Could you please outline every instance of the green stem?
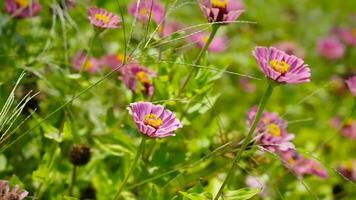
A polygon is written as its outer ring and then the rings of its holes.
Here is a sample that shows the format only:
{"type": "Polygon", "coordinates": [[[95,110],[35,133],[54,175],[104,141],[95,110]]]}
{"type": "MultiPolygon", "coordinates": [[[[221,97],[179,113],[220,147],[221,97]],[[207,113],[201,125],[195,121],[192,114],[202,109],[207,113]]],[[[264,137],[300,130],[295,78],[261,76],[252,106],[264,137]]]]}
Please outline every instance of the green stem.
{"type": "Polygon", "coordinates": [[[263,113],[265,107],[272,93],[275,86],[273,83],[269,83],[268,87],[265,92],[259,104],[258,110],[256,116],[252,125],[242,145],[240,150],[237,153],[234,159],[231,167],[227,174],[227,175],[214,199],[214,200],[218,200],[222,194],[225,186],[228,182],[232,176],[233,172],[236,170],[237,164],[237,163],[240,159],[243,152],[244,152],[251,141],[253,136],[253,134],[263,113]]]}
{"type": "Polygon", "coordinates": [[[73,187],[74,187],[76,180],[76,178],[77,166],[73,165],[72,176],[71,180],[71,184],[68,191],[69,196],[72,196],[73,187]]]}
{"type": "Polygon", "coordinates": [[[179,92],[179,96],[182,94],[185,88],[195,72],[197,72],[199,68],[195,67],[195,66],[200,64],[201,59],[205,53],[208,49],[216,34],[220,26],[220,24],[213,24],[212,27],[212,32],[211,32],[209,37],[203,48],[201,50],[198,56],[194,62],[194,65],[183,84],[179,92]]]}
{"type": "Polygon", "coordinates": [[[136,166],[137,163],[142,154],[144,149],[145,143],[146,138],[143,136],[138,150],[137,151],[135,157],[131,166],[122,183],[119,188],[114,197],[114,200],[118,200],[120,197],[120,195],[129,178],[133,171],[136,166]]]}

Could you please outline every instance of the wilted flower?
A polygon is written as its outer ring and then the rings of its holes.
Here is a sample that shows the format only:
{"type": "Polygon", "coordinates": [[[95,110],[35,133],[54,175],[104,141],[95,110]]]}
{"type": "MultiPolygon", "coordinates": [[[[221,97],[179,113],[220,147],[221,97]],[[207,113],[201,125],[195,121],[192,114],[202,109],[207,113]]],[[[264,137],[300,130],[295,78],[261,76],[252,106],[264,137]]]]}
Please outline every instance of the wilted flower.
{"type": "Polygon", "coordinates": [[[73,145],[70,151],[70,153],[69,157],[72,164],[76,166],[82,166],[87,164],[90,160],[91,154],[90,149],[87,145],[81,144],[77,144],[73,145]]]}
{"type": "Polygon", "coordinates": [[[128,12],[141,22],[146,23],[150,20],[149,19],[153,20],[155,23],[160,24],[164,19],[165,12],[164,7],[164,6],[159,3],[155,0],[139,0],[135,1],[135,0],[129,5],[128,12]]]}
{"type": "Polygon", "coordinates": [[[351,28],[339,27],[334,30],[335,34],[345,43],[349,45],[356,46],[356,28],[352,29],[351,28]]]}
{"type": "Polygon", "coordinates": [[[320,55],[327,59],[331,60],[335,60],[339,59],[343,57],[345,52],[345,48],[343,44],[339,41],[339,39],[333,36],[328,37],[322,38],[317,41],[317,50],[320,55]]]}
{"type": "Polygon", "coordinates": [[[349,89],[353,95],[354,96],[356,97],[356,76],[353,76],[349,78],[345,81],[348,86],[349,89]]]}
{"type": "Polygon", "coordinates": [[[97,27],[102,28],[119,28],[121,25],[121,21],[120,17],[104,9],[92,7],[88,9],[88,18],[90,21],[90,23],[97,27]]]}
{"type": "Polygon", "coordinates": [[[328,178],[328,174],[325,168],[322,167],[320,163],[314,160],[305,157],[294,150],[289,150],[291,151],[281,152],[280,155],[285,166],[294,172],[297,176],[302,177],[305,175],[316,175],[322,178],[328,178]]]}
{"type": "MultiPolygon", "coordinates": [[[[209,46],[208,49],[208,51],[213,52],[222,52],[226,50],[226,47],[228,43],[228,39],[226,37],[220,36],[216,36],[212,41],[209,46]]],[[[201,48],[203,48],[207,42],[209,38],[209,34],[207,33],[196,33],[189,38],[194,42],[201,48]]]]}
{"type": "MultiPolygon", "coordinates": [[[[256,130],[257,134],[256,138],[257,138],[258,142],[263,148],[267,149],[272,152],[286,151],[295,148],[291,141],[294,139],[294,135],[288,133],[286,129],[288,124],[275,113],[271,113],[264,111],[262,116],[257,126],[256,130]]],[[[253,107],[248,114],[248,120],[247,122],[249,127],[251,127],[256,116],[257,112],[257,107],[253,107]]]]}
{"type": "Polygon", "coordinates": [[[274,45],[276,48],[282,51],[283,51],[289,55],[295,55],[300,58],[304,58],[305,54],[305,50],[295,42],[293,41],[281,41],[283,42],[279,42],[274,45]]]}
{"type": "Polygon", "coordinates": [[[9,182],[5,180],[0,180],[0,199],[3,200],[22,200],[26,197],[28,196],[28,192],[26,190],[20,191],[20,189],[18,185],[15,185],[15,186],[11,192],[10,189],[9,182]]]}
{"type": "Polygon", "coordinates": [[[343,176],[349,180],[354,181],[356,181],[356,160],[351,160],[342,164],[337,167],[337,171],[343,176]]]}
{"type": "Polygon", "coordinates": [[[35,16],[41,11],[42,7],[40,3],[35,0],[6,0],[5,4],[5,8],[6,12],[18,18],[26,18],[30,17],[35,16]]]}
{"type": "Polygon", "coordinates": [[[154,88],[152,78],[156,76],[156,72],[153,71],[146,67],[138,65],[139,64],[131,64],[122,68],[120,71],[122,75],[120,78],[129,89],[136,93],[139,92],[144,92],[147,96],[152,96],[154,92],[154,88]]]}
{"type": "Polygon", "coordinates": [[[352,119],[349,119],[343,126],[341,132],[342,135],[346,137],[351,139],[352,140],[356,140],[356,120],[352,119]]]}
{"type": "Polygon", "coordinates": [[[129,113],[133,118],[133,119],[141,133],[149,137],[154,138],[161,138],[171,136],[175,136],[174,131],[179,128],[183,127],[182,123],[175,117],[175,114],[160,105],[155,105],[149,102],[138,102],[136,103],[131,103],[128,109],[129,113]]]}
{"type": "Polygon", "coordinates": [[[280,83],[289,83],[294,84],[306,82],[310,82],[310,69],[307,64],[305,64],[303,60],[293,55],[289,55],[284,52],[273,47],[256,47],[253,54],[262,71],[268,78],[280,83]]]}
{"type": "Polygon", "coordinates": [[[244,8],[243,4],[241,0],[198,0],[198,3],[203,13],[210,23],[211,22],[220,22],[224,24],[230,23],[234,21],[244,12],[244,8]]]}

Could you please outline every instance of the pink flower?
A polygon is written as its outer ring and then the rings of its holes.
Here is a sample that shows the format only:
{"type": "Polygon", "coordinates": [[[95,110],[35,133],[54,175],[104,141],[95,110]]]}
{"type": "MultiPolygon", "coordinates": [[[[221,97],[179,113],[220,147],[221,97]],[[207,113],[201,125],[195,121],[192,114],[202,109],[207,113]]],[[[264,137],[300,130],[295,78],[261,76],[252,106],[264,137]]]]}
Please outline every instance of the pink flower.
{"type": "MultiPolygon", "coordinates": [[[[208,50],[208,51],[213,52],[222,52],[226,50],[226,47],[228,43],[228,39],[226,37],[220,36],[216,36],[210,44],[208,50]]],[[[207,33],[196,33],[189,38],[199,46],[197,47],[203,48],[208,40],[209,36],[209,34],[207,33]]]]}
{"type": "Polygon", "coordinates": [[[156,76],[156,72],[153,71],[146,67],[138,65],[139,64],[131,64],[122,68],[120,71],[122,75],[120,78],[128,88],[132,91],[136,93],[139,92],[144,92],[147,96],[152,96],[154,92],[154,87],[153,83],[152,78],[156,76]]]}
{"type": "Polygon", "coordinates": [[[238,0],[198,0],[198,3],[204,15],[208,20],[210,22],[221,22],[224,24],[230,23],[236,20],[244,11],[243,12],[244,7],[242,1],[238,0]]]}
{"type": "Polygon", "coordinates": [[[88,9],[88,18],[90,21],[90,23],[97,27],[102,28],[119,28],[121,25],[121,21],[120,17],[112,13],[111,13],[104,9],[92,7],[88,9]]]}
{"type": "Polygon", "coordinates": [[[180,23],[174,22],[165,22],[165,23],[161,25],[159,31],[162,37],[168,37],[170,36],[181,29],[183,27],[180,23]]]}
{"type": "Polygon", "coordinates": [[[267,187],[265,177],[259,177],[248,175],[245,181],[245,183],[246,185],[252,188],[256,188],[261,190],[260,194],[262,197],[266,197],[267,193],[267,187]]]}
{"type": "Polygon", "coordinates": [[[345,81],[348,86],[349,90],[350,90],[354,97],[356,97],[356,76],[353,76],[349,78],[345,81]]]}
{"type": "Polygon", "coordinates": [[[341,132],[342,135],[352,140],[356,140],[356,120],[352,119],[349,119],[343,126],[341,132]]]}
{"type": "Polygon", "coordinates": [[[341,28],[336,28],[334,31],[335,34],[345,43],[352,46],[356,46],[356,28],[353,29],[349,28],[339,27],[341,28]]]}
{"type": "MultiPolygon", "coordinates": [[[[267,149],[272,152],[287,151],[295,148],[291,141],[295,138],[293,134],[289,134],[286,129],[288,124],[275,113],[271,113],[264,111],[256,129],[257,135],[256,137],[258,142],[263,148],[267,149]]],[[[256,116],[257,112],[257,107],[253,107],[248,113],[248,118],[247,123],[249,127],[251,127],[256,116]]]]}
{"type": "MultiPolygon", "coordinates": [[[[103,59],[103,63],[113,69],[119,68],[118,67],[123,64],[125,55],[120,53],[116,54],[114,54],[106,55],[103,59]]],[[[138,63],[134,59],[127,56],[128,57],[126,61],[127,61],[127,64],[138,63]]]]}
{"type": "Polygon", "coordinates": [[[297,176],[302,177],[306,175],[316,175],[322,178],[328,178],[328,174],[325,168],[322,167],[320,163],[314,160],[305,157],[294,150],[289,150],[291,151],[281,152],[280,155],[285,166],[294,172],[297,176]]]}
{"type": "Polygon", "coordinates": [[[155,105],[149,102],[138,102],[136,103],[131,103],[128,109],[129,113],[133,118],[133,119],[141,133],[149,137],[154,138],[161,138],[171,136],[175,136],[174,131],[178,129],[183,127],[182,123],[175,117],[175,114],[160,105],[155,105]]]}
{"type": "Polygon", "coordinates": [[[83,70],[88,72],[93,73],[97,72],[99,70],[101,66],[101,61],[93,57],[87,57],[85,53],[81,52],[79,53],[73,57],[72,61],[73,67],[79,71],[83,70]]]}
{"type": "Polygon", "coordinates": [[[10,189],[9,182],[4,180],[0,180],[0,199],[3,200],[13,199],[16,200],[22,200],[26,197],[28,196],[28,192],[26,190],[20,191],[20,189],[18,185],[15,185],[15,186],[11,192],[10,189]]]}
{"type": "Polygon", "coordinates": [[[253,83],[252,82],[250,79],[251,78],[243,77],[239,80],[239,83],[241,87],[243,90],[244,91],[247,93],[254,93],[256,90],[256,85],[253,83]]]}
{"type": "Polygon", "coordinates": [[[32,2],[29,0],[6,0],[5,4],[5,8],[6,12],[18,18],[27,18],[35,16],[40,12],[42,8],[41,4],[36,1],[38,0],[32,0],[32,2]]]}
{"type": "Polygon", "coordinates": [[[300,58],[304,58],[305,54],[305,50],[296,43],[297,42],[291,41],[281,41],[283,42],[279,42],[274,45],[276,48],[282,51],[283,51],[289,55],[295,55],[300,58]]]}
{"type": "Polygon", "coordinates": [[[335,60],[339,59],[343,57],[345,52],[345,48],[343,44],[339,41],[339,39],[333,36],[328,37],[322,38],[317,41],[317,50],[320,55],[325,58],[331,60],[335,60]]]}
{"type": "Polygon", "coordinates": [[[134,1],[129,5],[128,12],[133,16],[140,21],[144,23],[147,23],[150,19],[154,21],[155,23],[160,24],[164,19],[165,15],[165,11],[164,6],[159,3],[155,0],[136,0],[138,1],[134,1]]]}
{"type": "Polygon", "coordinates": [[[259,65],[262,72],[270,79],[280,83],[289,83],[294,84],[306,82],[310,82],[310,69],[307,64],[305,64],[303,60],[293,55],[289,55],[284,52],[273,47],[256,47],[253,54],[256,60],[259,65]]]}
{"type": "Polygon", "coordinates": [[[337,171],[343,176],[349,180],[354,181],[356,181],[356,160],[352,160],[347,162],[346,162],[338,166],[337,171]]]}

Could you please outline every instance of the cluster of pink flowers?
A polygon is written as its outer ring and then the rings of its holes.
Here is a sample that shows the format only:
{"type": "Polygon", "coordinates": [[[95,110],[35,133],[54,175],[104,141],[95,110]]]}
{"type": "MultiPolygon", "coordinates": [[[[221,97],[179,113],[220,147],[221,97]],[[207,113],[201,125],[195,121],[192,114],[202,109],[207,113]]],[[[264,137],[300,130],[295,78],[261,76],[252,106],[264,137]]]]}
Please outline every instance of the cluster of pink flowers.
{"type": "Polygon", "coordinates": [[[345,54],[346,50],[346,45],[352,46],[356,46],[356,33],[355,29],[353,29],[346,27],[338,27],[333,30],[332,30],[330,35],[326,37],[320,38],[317,42],[317,50],[320,55],[325,58],[329,60],[337,60],[343,58],[345,54]]]}
{"type": "MultiPolygon", "coordinates": [[[[262,148],[262,150],[267,150],[274,153],[278,154],[287,168],[291,169],[293,172],[299,176],[303,176],[308,174],[312,174],[317,175],[324,178],[328,177],[327,172],[317,161],[307,158],[299,154],[295,149],[295,147],[292,141],[294,138],[294,134],[288,133],[287,128],[287,122],[279,117],[276,113],[272,113],[265,111],[262,115],[261,119],[257,125],[255,138],[257,142],[262,148]]],[[[257,107],[253,107],[247,114],[247,121],[248,127],[251,127],[257,113],[257,107]]]]}

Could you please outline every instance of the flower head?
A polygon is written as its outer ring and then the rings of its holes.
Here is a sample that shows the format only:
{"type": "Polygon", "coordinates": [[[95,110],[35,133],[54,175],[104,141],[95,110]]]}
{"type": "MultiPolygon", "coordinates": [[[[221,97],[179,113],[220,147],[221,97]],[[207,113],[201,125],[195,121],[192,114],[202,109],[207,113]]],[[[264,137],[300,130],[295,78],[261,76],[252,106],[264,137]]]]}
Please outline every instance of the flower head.
{"type": "Polygon", "coordinates": [[[128,12],[141,22],[146,23],[151,19],[152,20],[156,23],[159,24],[164,20],[165,12],[163,5],[162,5],[155,0],[139,0],[135,1],[135,0],[129,5],[128,12]]]}
{"type": "Polygon", "coordinates": [[[4,180],[0,180],[0,199],[3,200],[23,200],[26,196],[27,198],[28,193],[26,190],[20,191],[20,189],[18,185],[15,185],[15,186],[11,192],[10,189],[9,182],[4,180]]]}
{"type": "Polygon", "coordinates": [[[198,0],[198,3],[205,17],[207,18],[209,22],[220,22],[224,24],[231,23],[231,22],[236,20],[243,12],[244,6],[241,0],[198,0]]]}
{"type": "Polygon", "coordinates": [[[320,55],[325,58],[329,60],[335,60],[339,59],[343,57],[345,53],[345,49],[344,45],[340,42],[338,38],[333,36],[328,37],[322,38],[317,41],[317,50],[320,55]]]}
{"type": "Polygon", "coordinates": [[[35,16],[41,11],[42,7],[40,3],[39,3],[35,0],[6,0],[5,4],[5,8],[6,12],[18,18],[27,18],[35,16]]]}
{"type": "MultiPolygon", "coordinates": [[[[106,55],[103,59],[103,63],[108,66],[112,68],[112,69],[116,69],[117,68],[124,63],[125,57],[125,55],[120,53],[116,53],[118,54],[114,54],[106,55]]],[[[134,59],[126,55],[126,60],[128,64],[137,63],[134,59]]]]}
{"type": "Polygon", "coordinates": [[[354,119],[350,119],[348,120],[347,120],[345,124],[343,126],[341,130],[341,134],[346,137],[352,140],[356,140],[356,120],[354,119]]]}
{"type": "Polygon", "coordinates": [[[275,81],[279,83],[289,83],[294,84],[306,82],[310,82],[310,69],[307,64],[305,64],[303,60],[293,55],[289,55],[284,52],[273,47],[256,47],[253,54],[256,60],[259,65],[262,72],[270,79],[275,81]]]}
{"type": "Polygon", "coordinates": [[[85,53],[81,52],[79,53],[73,57],[72,61],[73,67],[79,71],[83,70],[88,72],[93,73],[97,72],[100,68],[101,66],[101,61],[93,57],[87,57],[87,55],[85,53]]]}
{"type": "Polygon", "coordinates": [[[172,35],[174,33],[178,31],[183,27],[180,23],[174,22],[165,22],[162,26],[161,24],[159,31],[162,37],[168,37],[172,35]]]}
{"type": "MultiPolygon", "coordinates": [[[[212,41],[209,46],[208,51],[213,52],[222,52],[226,50],[226,47],[228,43],[228,39],[226,37],[220,36],[216,36],[212,41]]],[[[194,42],[201,48],[203,48],[207,42],[209,37],[209,34],[207,33],[196,33],[189,38],[194,42]]]]}
{"type": "Polygon", "coordinates": [[[354,181],[356,181],[356,160],[351,160],[349,161],[339,165],[337,168],[338,172],[343,176],[349,180],[354,181]]]}
{"type": "Polygon", "coordinates": [[[291,151],[281,152],[280,155],[285,166],[291,170],[298,176],[302,177],[306,175],[316,175],[322,178],[328,178],[328,174],[325,168],[322,167],[320,163],[314,160],[305,157],[294,150],[289,150],[291,151]]]}
{"type": "Polygon", "coordinates": [[[336,28],[334,31],[335,34],[345,43],[352,46],[356,46],[356,28],[350,29],[352,28],[339,27],[341,28],[336,28]]]}
{"type": "Polygon", "coordinates": [[[129,89],[136,93],[139,92],[143,91],[146,95],[151,96],[153,95],[154,91],[154,87],[153,83],[152,78],[156,76],[156,72],[153,71],[146,67],[138,65],[139,64],[131,64],[122,68],[120,71],[122,75],[120,78],[129,89]]]}
{"type": "MultiPolygon", "coordinates": [[[[272,152],[286,151],[295,148],[291,141],[294,139],[294,135],[288,133],[286,129],[288,124],[275,113],[271,113],[264,111],[256,129],[258,143],[264,148],[272,152]]],[[[257,112],[257,107],[253,107],[248,114],[248,118],[247,123],[249,127],[251,127],[256,116],[257,112]]]]}
{"type": "Polygon", "coordinates": [[[155,105],[149,102],[138,102],[136,103],[131,103],[128,109],[129,113],[133,118],[133,119],[141,133],[149,137],[156,138],[161,138],[171,136],[175,136],[174,131],[178,129],[183,127],[182,123],[175,117],[175,114],[160,105],[155,105]]]}
{"type": "Polygon", "coordinates": [[[76,166],[81,166],[85,165],[90,161],[91,153],[90,149],[87,145],[81,144],[76,144],[71,147],[71,148],[69,156],[70,160],[71,163],[76,166]]]}
{"type": "Polygon", "coordinates": [[[348,86],[349,89],[353,95],[354,96],[356,97],[356,76],[353,76],[349,78],[345,81],[348,86]]]}
{"type": "Polygon", "coordinates": [[[90,23],[97,27],[102,28],[119,28],[121,25],[121,21],[120,17],[104,9],[92,7],[88,9],[88,18],[90,21],[90,23]]]}

